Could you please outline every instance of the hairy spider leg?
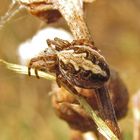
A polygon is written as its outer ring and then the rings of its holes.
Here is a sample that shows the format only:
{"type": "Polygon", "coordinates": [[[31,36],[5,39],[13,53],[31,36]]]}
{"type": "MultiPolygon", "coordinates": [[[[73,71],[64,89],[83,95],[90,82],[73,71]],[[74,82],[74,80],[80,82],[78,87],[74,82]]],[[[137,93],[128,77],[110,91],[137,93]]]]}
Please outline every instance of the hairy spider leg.
{"type": "Polygon", "coordinates": [[[56,41],[48,39],[47,40],[48,47],[49,47],[55,52],[57,50],[58,46],[58,43],[57,45],[56,41]],[[54,49],[52,45],[56,46],[55,47],[54,49]],[[56,47],[56,50],[55,49],[56,47]]]}
{"type": "Polygon", "coordinates": [[[54,39],[61,47],[62,45],[62,50],[69,47],[70,45],[71,47],[71,43],[70,43],[66,40],[65,40],[55,37],[54,39]]]}
{"type": "Polygon", "coordinates": [[[28,66],[28,75],[31,76],[31,69],[34,62],[38,61],[38,57],[34,57],[36,58],[32,58],[29,63],[28,66]]]}
{"type": "Polygon", "coordinates": [[[78,40],[73,40],[71,43],[71,45],[74,45],[72,46],[77,45],[83,45],[88,46],[94,49],[94,50],[101,51],[95,47],[94,48],[94,43],[95,42],[84,39],[80,39],[78,40]]]}
{"type": "Polygon", "coordinates": [[[72,84],[67,80],[62,76],[64,75],[59,74],[56,78],[57,80],[56,81],[59,87],[61,87],[61,85],[69,92],[76,95],[77,96],[85,98],[82,94],[79,93],[73,85],[74,84],[72,84]]]}
{"type": "Polygon", "coordinates": [[[44,67],[49,69],[50,67],[50,71],[55,71],[54,68],[55,64],[56,66],[55,57],[51,56],[39,56],[31,59],[29,64],[28,67],[28,75],[31,76],[31,68],[34,68],[35,74],[37,78],[39,78],[38,71],[38,70],[42,70],[44,67]],[[41,63],[38,61],[42,60],[44,63],[41,63]]]}
{"type": "Polygon", "coordinates": [[[56,48],[57,51],[59,51],[63,50],[67,48],[71,45],[68,41],[64,40],[64,43],[62,39],[55,38],[55,40],[53,40],[47,39],[48,48],[49,47],[53,50],[55,51],[56,48]],[[52,44],[53,45],[55,46],[55,49],[53,48],[52,44]]]}

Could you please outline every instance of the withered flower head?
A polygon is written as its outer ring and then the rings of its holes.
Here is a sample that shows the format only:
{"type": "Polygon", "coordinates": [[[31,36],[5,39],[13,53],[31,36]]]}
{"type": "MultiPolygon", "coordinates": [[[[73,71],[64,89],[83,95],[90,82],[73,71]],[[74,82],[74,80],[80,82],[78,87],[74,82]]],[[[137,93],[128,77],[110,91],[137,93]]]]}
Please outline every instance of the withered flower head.
{"type": "MultiPolygon", "coordinates": [[[[53,0],[31,0],[33,1],[25,0],[20,0],[20,3],[25,6],[26,6],[29,11],[29,12],[35,16],[39,17],[39,18],[47,23],[52,23],[58,21],[62,16],[58,9],[55,9],[55,6],[53,4],[53,0]]],[[[83,0],[85,4],[86,3],[90,3],[96,0],[83,0]]]]}

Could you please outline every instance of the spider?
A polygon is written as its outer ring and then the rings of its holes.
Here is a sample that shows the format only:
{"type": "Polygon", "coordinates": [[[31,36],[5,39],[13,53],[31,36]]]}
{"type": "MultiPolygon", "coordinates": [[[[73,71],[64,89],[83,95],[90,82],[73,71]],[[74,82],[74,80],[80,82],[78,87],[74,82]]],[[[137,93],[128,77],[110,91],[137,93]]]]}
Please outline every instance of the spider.
{"type": "Polygon", "coordinates": [[[109,67],[108,66],[104,58],[99,52],[97,49],[94,49],[92,44],[84,39],[71,41],[71,43],[66,40],[63,40],[58,38],[54,38],[54,40],[50,40],[50,39],[47,40],[48,48],[38,56],[31,59],[29,63],[28,70],[28,74],[31,75],[30,71],[32,67],[33,69],[34,67],[37,78],[39,78],[38,72],[36,71],[40,70],[45,72],[49,72],[55,74],[56,78],[56,81],[59,87],[62,85],[68,89],[69,90],[75,90],[74,86],[76,86],[82,88],[90,89],[95,88],[93,89],[99,88],[109,79],[110,75],[109,67]]]}

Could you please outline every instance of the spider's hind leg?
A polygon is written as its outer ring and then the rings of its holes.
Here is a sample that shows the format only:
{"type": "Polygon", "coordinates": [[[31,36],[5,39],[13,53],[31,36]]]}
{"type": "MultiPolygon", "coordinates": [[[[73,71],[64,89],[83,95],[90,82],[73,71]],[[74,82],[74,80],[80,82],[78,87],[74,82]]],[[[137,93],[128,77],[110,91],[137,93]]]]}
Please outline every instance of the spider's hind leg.
{"type": "Polygon", "coordinates": [[[72,46],[77,45],[83,45],[88,46],[94,49],[95,50],[100,51],[94,46],[94,42],[92,41],[90,41],[86,39],[80,39],[78,40],[73,40],[71,43],[71,45],[74,45],[72,46]]]}
{"type": "Polygon", "coordinates": [[[68,42],[70,41],[65,40],[55,37],[54,39],[61,47],[62,45],[61,50],[62,50],[69,47],[69,46],[72,44],[68,42]]]}
{"type": "Polygon", "coordinates": [[[94,44],[95,43],[86,39],[80,39],[78,40],[73,40],[71,44],[74,45],[87,45],[91,46],[92,45],[93,47],[94,44]]]}
{"type": "Polygon", "coordinates": [[[47,41],[48,47],[49,47],[53,50],[56,48],[56,51],[59,46],[59,44],[57,44],[57,42],[53,40],[47,39],[47,41]],[[55,48],[53,48],[53,44],[55,47],[55,48]]]}

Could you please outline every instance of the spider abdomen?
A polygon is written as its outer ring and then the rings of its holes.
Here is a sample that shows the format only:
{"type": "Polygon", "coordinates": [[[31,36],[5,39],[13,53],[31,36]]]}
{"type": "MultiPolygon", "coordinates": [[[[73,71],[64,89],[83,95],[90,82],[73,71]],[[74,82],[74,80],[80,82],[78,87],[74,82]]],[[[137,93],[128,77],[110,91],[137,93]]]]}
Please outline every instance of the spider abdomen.
{"type": "Polygon", "coordinates": [[[60,51],[58,55],[59,61],[59,68],[63,75],[65,77],[74,85],[79,87],[86,88],[97,88],[101,86],[109,79],[109,74],[110,76],[108,65],[107,65],[105,60],[102,55],[100,55],[97,51],[90,48],[86,46],[80,46],[80,47],[76,45],[71,48],[64,50],[60,51]]]}

